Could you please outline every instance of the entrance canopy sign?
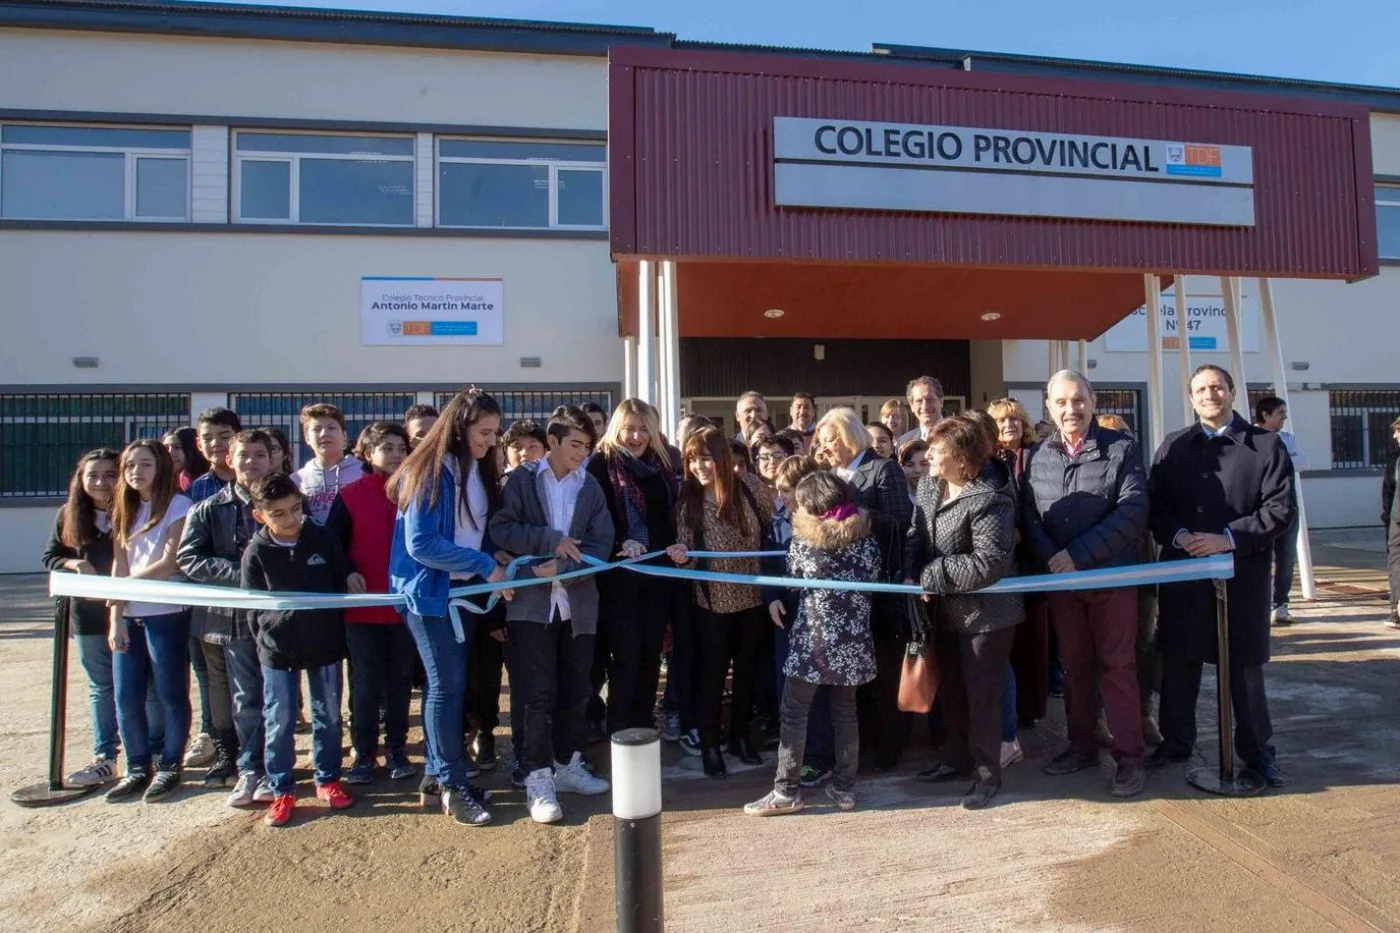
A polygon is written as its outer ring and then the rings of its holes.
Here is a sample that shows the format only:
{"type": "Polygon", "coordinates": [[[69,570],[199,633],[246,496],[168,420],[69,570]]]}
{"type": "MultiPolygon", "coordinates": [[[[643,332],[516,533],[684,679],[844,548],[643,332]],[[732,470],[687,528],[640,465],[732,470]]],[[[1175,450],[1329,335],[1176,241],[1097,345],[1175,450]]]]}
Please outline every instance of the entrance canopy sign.
{"type": "Polygon", "coordinates": [[[368,276],[361,279],[361,337],[363,345],[499,345],[504,343],[503,322],[503,280],[499,278],[395,277],[368,276]]]}
{"type": "Polygon", "coordinates": [[[978,214],[1253,227],[1254,223],[1253,160],[1250,146],[970,127],[784,117],[773,118],[775,205],[978,214]]]}
{"type": "MultiPolygon", "coordinates": [[[[1230,349],[1225,304],[1219,292],[1192,293],[1188,288],[1186,299],[1186,320],[1184,331],[1190,351],[1228,353],[1230,349]]],[[[1140,306],[1104,334],[1105,350],[1112,352],[1144,352],[1148,350],[1145,306],[1140,306]]],[[[1176,318],[1174,291],[1173,287],[1162,290],[1159,311],[1159,329],[1161,336],[1161,350],[1177,350],[1183,331],[1176,318]]],[[[1241,305],[1241,338],[1245,352],[1259,352],[1260,317],[1257,297],[1246,284],[1241,305]]]]}

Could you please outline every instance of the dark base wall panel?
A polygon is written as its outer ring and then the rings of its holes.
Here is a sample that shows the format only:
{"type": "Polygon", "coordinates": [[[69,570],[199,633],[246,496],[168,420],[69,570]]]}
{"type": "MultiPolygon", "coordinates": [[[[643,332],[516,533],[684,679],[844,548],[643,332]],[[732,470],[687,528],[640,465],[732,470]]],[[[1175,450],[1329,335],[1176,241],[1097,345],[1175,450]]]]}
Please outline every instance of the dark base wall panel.
{"type": "Polygon", "coordinates": [[[770,397],[788,396],[802,390],[817,396],[873,396],[902,397],[909,379],[926,374],[940,379],[948,395],[968,396],[970,390],[970,357],[968,341],[946,340],[819,340],[792,338],[696,338],[680,338],[681,388],[682,397],[736,397],[746,390],[756,390],[770,397]],[[824,347],[824,359],[817,360],[815,350],[818,345],[824,347]]]}

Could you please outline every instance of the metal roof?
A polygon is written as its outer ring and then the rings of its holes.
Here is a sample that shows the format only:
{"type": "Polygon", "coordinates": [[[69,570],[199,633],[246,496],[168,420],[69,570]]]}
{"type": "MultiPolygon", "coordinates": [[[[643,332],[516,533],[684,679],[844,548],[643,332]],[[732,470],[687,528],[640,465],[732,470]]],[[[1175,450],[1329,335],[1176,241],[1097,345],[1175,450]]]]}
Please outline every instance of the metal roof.
{"type": "Polygon", "coordinates": [[[470,49],[475,50],[604,57],[613,42],[668,46],[675,36],[644,27],[303,7],[163,0],[0,0],[0,26],[66,29],[234,38],[470,49]]]}

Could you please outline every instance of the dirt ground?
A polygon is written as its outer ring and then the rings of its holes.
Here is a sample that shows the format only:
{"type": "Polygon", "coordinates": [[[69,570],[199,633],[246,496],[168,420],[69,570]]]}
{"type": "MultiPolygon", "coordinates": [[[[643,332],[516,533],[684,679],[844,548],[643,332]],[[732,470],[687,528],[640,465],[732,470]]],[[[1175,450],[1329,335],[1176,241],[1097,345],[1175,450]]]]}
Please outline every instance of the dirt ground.
{"type": "MultiPolygon", "coordinates": [[[[772,763],[732,774],[725,783],[703,780],[696,759],[665,749],[666,928],[673,931],[981,931],[1400,930],[1400,634],[1381,627],[1385,605],[1376,595],[1376,541],[1356,535],[1321,540],[1318,555],[1324,600],[1295,606],[1301,623],[1276,633],[1276,660],[1267,668],[1279,754],[1293,784],[1250,801],[1207,797],[1186,786],[1184,766],[1153,774],[1143,797],[1119,802],[1107,796],[1108,769],[1049,779],[1037,767],[1064,744],[1058,701],[1050,719],[1022,736],[1029,760],[1008,770],[998,807],[970,814],[955,806],[959,788],[929,788],[911,776],[932,754],[922,740],[895,775],[862,775],[859,809],[839,814],[818,791],[801,816],[761,821],[743,817],[737,807],[767,790],[772,763]]],[[[359,791],[355,808],[334,814],[308,801],[287,830],[264,828],[260,813],[228,810],[220,794],[189,787],[168,803],[111,805],[96,796],[62,807],[31,811],[0,802],[0,931],[341,931],[346,929],[596,933],[613,929],[612,829],[608,797],[563,799],[568,819],[560,827],[535,826],[502,769],[482,778],[498,794],[493,826],[469,830],[418,807],[415,782],[380,781],[359,791]]],[[[40,577],[0,577],[0,790],[40,781],[46,763],[51,623],[40,577]]],[[[84,679],[74,657],[69,671],[69,765],[86,761],[90,740],[84,679]]],[[[1213,680],[1203,687],[1198,765],[1214,761],[1213,680]]]]}

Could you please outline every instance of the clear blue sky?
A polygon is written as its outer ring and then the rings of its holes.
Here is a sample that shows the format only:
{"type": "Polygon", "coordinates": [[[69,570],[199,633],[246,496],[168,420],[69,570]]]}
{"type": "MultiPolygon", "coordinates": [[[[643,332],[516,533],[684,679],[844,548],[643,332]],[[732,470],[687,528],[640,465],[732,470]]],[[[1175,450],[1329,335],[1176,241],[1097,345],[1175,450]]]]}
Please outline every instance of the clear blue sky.
{"type": "Polygon", "coordinates": [[[678,34],[681,39],[868,51],[872,42],[962,48],[1183,67],[1400,87],[1400,0],[1176,0],[1116,3],[1091,0],[710,0],[702,3],[659,0],[277,0],[282,5],[366,9],[644,26],[678,34]]]}

